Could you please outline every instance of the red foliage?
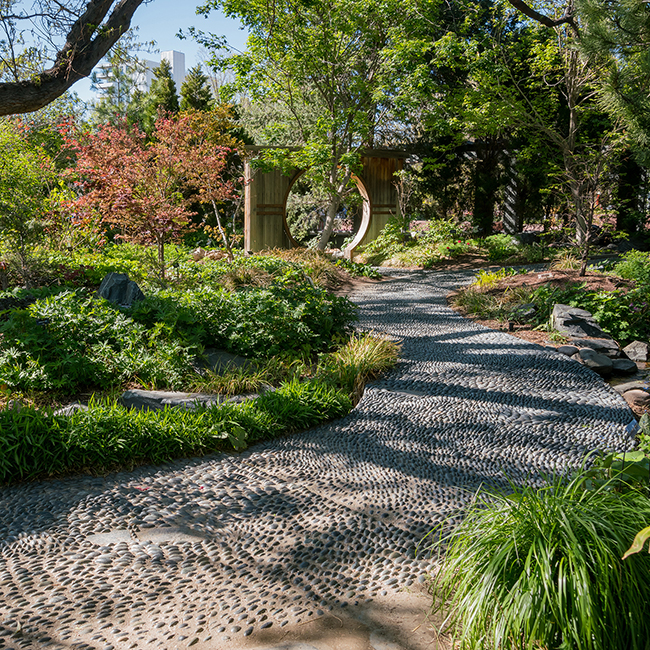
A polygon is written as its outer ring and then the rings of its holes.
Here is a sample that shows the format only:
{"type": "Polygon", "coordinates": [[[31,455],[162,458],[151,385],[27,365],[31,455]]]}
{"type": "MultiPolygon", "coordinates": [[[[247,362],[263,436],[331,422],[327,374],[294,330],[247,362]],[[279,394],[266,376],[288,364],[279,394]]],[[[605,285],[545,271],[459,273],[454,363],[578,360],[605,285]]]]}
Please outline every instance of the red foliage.
{"type": "Polygon", "coordinates": [[[145,135],[125,122],[117,126],[103,124],[93,133],[77,133],[67,137],[68,144],[77,151],[77,165],[74,173],[81,195],[73,204],[74,216],[82,223],[92,224],[98,221],[118,230],[117,238],[157,247],[160,272],[164,278],[164,245],[194,228],[189,207],[192,202],[221,201],[232,197],[235,191],[232,183],[222,180],[230,149],[210,143],[207,135],[197,129],[198,123],[190,114],[177,117],[158,116],[151,142],[147,142],[145,135]]]}

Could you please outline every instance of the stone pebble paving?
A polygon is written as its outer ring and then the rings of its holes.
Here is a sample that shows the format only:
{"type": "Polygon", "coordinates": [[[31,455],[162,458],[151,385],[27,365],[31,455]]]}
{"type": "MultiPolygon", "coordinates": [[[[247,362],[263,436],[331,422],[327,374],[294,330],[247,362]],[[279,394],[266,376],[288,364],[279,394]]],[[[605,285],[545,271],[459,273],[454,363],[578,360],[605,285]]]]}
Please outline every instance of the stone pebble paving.
{"type": "Polygon", "coordinates": [[[352,297],[361,307],[360,328],[382,332],[402,342],[402,359],[395,369],[368,387],[358,407],[344,419],[303,433],[260,445],[244,453],[178,461],[162,467],[146,467],[105,477],[80,477],[23,484],[3,489],[0,516],[0,649],[37,649],[208,648],[305,622],[422,583],[431,561],[415,547],[435,524],[456,519],[460,508],[481,484],[502,485],[507,474],[514,481],[531,480],[579,465],[587,450],[630,448],[625,426],[632,417],[624,401],[595,374],[565,356],[465,320],[446,306],[445,294],[471,280],[471,273],[394,272],[392,280],[365,288],[352,297]]]}

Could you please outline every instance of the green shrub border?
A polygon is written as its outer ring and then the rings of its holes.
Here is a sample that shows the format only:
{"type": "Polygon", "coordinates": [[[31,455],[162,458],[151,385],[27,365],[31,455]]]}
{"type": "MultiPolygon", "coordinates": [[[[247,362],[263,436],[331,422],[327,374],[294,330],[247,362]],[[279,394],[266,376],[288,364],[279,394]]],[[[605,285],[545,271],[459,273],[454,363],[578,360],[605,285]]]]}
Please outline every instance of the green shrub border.
{"type": "Polygon", "coordinates": [[[167,408],[156,411],[142,411],[130,410],[113,403],[91,403],[87,411],[80,410],[69,416],[52,414],[29,407],[4,409],[0,413],[0,484],[83,472],[104,473],[147,463],[160,464],[180,457],[199,456],[215,452],[244,449],[248,444],[306,429],[347,414],[353,405],[346,394],[317,380],[302,382],[294,379],[284,384],[277,390],[241,404],[225,403],[213,408],[200,407],[193,410],[167,408]]]}

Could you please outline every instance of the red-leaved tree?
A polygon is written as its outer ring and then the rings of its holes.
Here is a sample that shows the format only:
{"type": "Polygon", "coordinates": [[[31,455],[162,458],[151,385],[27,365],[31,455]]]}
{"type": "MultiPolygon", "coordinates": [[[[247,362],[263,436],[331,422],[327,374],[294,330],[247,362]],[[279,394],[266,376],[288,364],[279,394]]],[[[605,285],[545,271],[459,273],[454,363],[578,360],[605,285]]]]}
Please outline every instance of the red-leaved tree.
{"type": "Polygon", "coordinates": [[[230,159],[232,155],[239,146],[237,140],[225,132],[230,123],[226,108],[218,107],[210,111],[190,110],[179,115],[166,118],[160,117],[156,125],[156,138],[161,145],[168,148],[178,147],[183,151],[184,179],[186,186],[192,190],[191,200],[202,205],[207,205],[212,209],[220,236],[230,261],[233,259],[232,243],[221,218],[220,206],[234,199],[237,194],[237,186],[241,186],[243,178],[227,179],[230,159]]]}
{"type": "Polygon", "coordinates": [[[77,133],[68,137],[69,145],[77,151],[77,164],[74,173],[81,194],[73,204],[73,213],[80,223],[99,223],[117,230],[116,237],[144,245],[155,245],[157,252],[158,275],[165,280],[165,244],[179,239],[182,235],[196,227],[192,221],[191,205],[209,199],[215,203],[232,198],[235,193],[234,183],[223,179],[230,148],[207,144],[208,138],[198,130],[199,123],[188,116],[168,117],[161,115],[156,122],[151,141],[147,142],[145,134],[123,122],[117,126],[103,125],[92,133],[77,133]]]}

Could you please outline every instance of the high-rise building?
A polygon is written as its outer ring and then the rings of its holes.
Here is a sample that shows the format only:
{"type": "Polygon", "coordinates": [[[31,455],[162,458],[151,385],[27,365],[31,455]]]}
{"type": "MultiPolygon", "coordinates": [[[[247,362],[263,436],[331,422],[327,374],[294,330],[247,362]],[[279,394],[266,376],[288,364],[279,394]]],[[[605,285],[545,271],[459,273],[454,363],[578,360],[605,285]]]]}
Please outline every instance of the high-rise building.
{"type": "MultiPolygon", "coordinates": [[[[186,75],[185,70],[185,55],[181,52],[172,50],[161,53],[160,62],[144,59],[138,59],[138,68],[134,75],[135,86],[142,92],[148,91],[155,77],[153,72],[160,64],[164,60],[168,61],[171,67],[171,74],[176,86],[177,91],[180,95],[180,89],[186,75]]],[[[95,85],[100,92],[105,91],[115,86],[116,82],[110,64],[105,63],[97,66],[95,70],[95,85]]]]}
{"type": "Polygon", "coordinates": [[[142,60],[143,70],[136,74],[136,85],[143,93],[148,91],[154,78],[153,70],[158,67],[164,59],[170,64],[172,77],[176,86],[177,92],[180,93],[180,88],[185,78],[185,55],[181,52],[172,50],[161,53],[160,62],[148,60],[142,60]]]}

